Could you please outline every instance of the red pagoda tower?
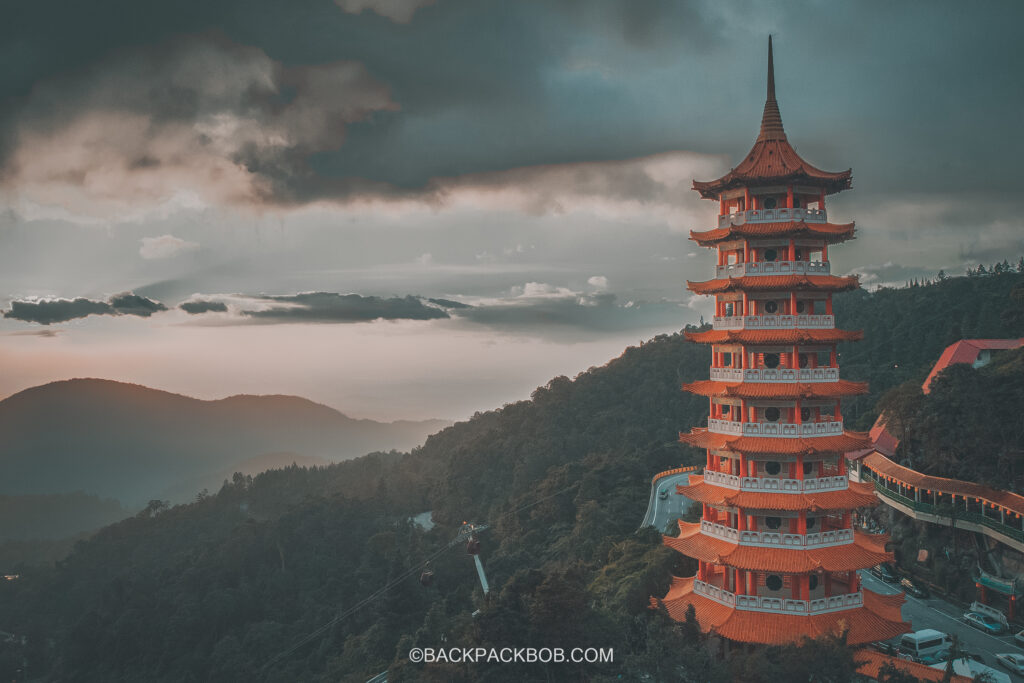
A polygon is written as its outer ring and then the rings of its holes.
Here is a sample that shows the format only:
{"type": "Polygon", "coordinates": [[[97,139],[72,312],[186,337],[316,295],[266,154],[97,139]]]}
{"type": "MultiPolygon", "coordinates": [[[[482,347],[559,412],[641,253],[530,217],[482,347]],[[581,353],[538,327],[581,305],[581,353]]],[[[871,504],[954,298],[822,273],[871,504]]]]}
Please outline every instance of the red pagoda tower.
{"type": "Polygon", "coordinates": [[[828,247],[853,238],[855,225],[828,223],[824,198],[851,187],[851,171],[825,172],[805,162],[787,141],[775,95],[772,45],[769,37],[767,95],[760,131],[753,147],[740,164],[718,180],[692,183],[703,198],[719,201],[718,228],[690,234],[699,245],[717,249],[715,279],[687,284],[691,291],[716,297],[713,330],[686,334],[691,341],[712,345],[710,379],[684,385],[684,390],[709,398],[709,425],[680,436],[681,441],[707,450],[704,475],[693,475],[677,492],[703,505],[703,519],[698,523],[679,522],[679,537],[664,537],[664,544],[699,562],[696,577],[675,578],[667,594],[651,606],[663,605],[673,619],[682,620],[692,604],[702,630],[742,643],[777,644],[846,631],[850,645],[885,639],[910,630],[899,614],[904,595],[880,595],[862,588],[856,570],[893,559],[883,548],[887,539],[853,530],[850,510],[879,503],[870,485],[849,481],[844,453],[867,446],[867,435],[844,431],[840,399],[867,392],[866,384],[840,379],[836,344],[861,338],[863,333],[836,329],[832,312],[832,293],[859,287],[857,278],[831,275],[828,247]]]}

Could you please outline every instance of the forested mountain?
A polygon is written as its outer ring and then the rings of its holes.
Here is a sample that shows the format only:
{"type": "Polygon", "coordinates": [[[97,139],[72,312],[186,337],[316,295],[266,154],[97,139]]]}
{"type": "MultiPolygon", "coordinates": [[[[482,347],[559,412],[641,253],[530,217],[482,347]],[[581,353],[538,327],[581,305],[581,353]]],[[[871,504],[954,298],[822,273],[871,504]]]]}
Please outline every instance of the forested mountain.
{"type": "MultiPolygon", "coordinates": [[[[9,675],[26,659],[31,670],[56,680],[249,681],[360,681],[389,668],[389,681],[664,680],[726,681],[849,680],[851,654],[837,643],[734,654],[724,663],[709,660],[691,623],[679,628],[647,607],[648,596],[664,594],[671,573],[692,574],[684,558],[662,547],[654,530],[635,533],[648,501],[651,474],[702,457],[676,443],[677,433],[703,421],[707,402],[679,392],[679,383],[706,376],[710,352],[674,334],[660,336],[570,380],[558,376],[530,398],[444,429],[410,453],[378,453],[325,467],[275,470],[252,478],[238,475],[215,495],[170,509],[155,502],[137,516],[104,529],[53,568],[23,567],[18,581],[0,582],[0,630],[27,636],[27,645],[3,644],[0,675],[9,675]],[[409,647],[561,646],[615,647],[615,663],[600,665],[413,665],[406,660],[409,647]],[[492,524],[482,535],[482,555],[494,591],[485,602],[464,549],[445,549],[464,519],[492,524]],[[409,517],[431,509],[438,526],[426,532],[409,517]],[[416,581],[427,557],[435,577],[429,588],[416,581]]],[[[925,372],[959,325],[963,334],[1017,335],[1009,294],[1024,276],[1011,273],[840,297],[835,308],[841,327],[867,329],[867,342],[843,350],[843,376],[870,379],[877,384],[858,412],[868,421],[879,392],[925,372]],[[963,327],[990,323],[975,312],[991,305],[999,329],[963,327]]]]}
{"type": "MultiPolygon", "coordinates": [[[[234,396],[220,400],[206,401],[135,385],[96,379],[74,379],[31,388],[0,401],[0,494],[37,494],[79,491],[114,498],[135,509],[181,483],[240,467],[244,460],[280,451],[337,461],[378,450],[407,449],[422,443],[426,436],[449,423],[438,421],[385,423],[350,418],[331,408],[294,396],[234,396]]],[[[190,500],[200,489],[186,492],[180,500],[190,500]]]]}

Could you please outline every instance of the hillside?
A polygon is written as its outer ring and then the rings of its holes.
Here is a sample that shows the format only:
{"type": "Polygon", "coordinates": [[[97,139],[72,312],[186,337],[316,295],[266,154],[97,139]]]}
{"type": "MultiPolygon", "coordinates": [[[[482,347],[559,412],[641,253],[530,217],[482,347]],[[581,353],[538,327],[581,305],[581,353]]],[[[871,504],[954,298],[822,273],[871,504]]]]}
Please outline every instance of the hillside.
{"type": "MultiPolygon", "coordinates": [[[[0,676],[24,656],[35,671],[78,680],[362,681],[389,668],[389,681],[670,680],[730,681],[849,680],[850,653],[835,643],[733,655],[725,662],[710,662],[691,625],[675,628],[661,615],[646,609],[648,596],[664,594],[671,573],[692,574],[688,561],[663,547],[652,529],[638,534],[653,473],[702,457],[679,446],[675,434],[703,421],[707,401],[679,392],[679,383],[706,376],[709,350],[664,334],[574,378],[557,377],[530,397],[442,430],[409,454],[374,454],[321,468],[288,467],[250,478],[240,475],[214,495],[172,509],[153,504],[137,516],[103,530],[53,569],[25,568],[21,579],[0,586],[0,630],[28,635],[28,645],[0,647],[0,676]],[[437,646],[441,641],[468,648],[537,645],[615,647],[616,659],[610,665],[411,665],[405,657],[410,647],[437,646]],[[485,603],[471,563],[462,548],[443,551],[463,520],[486,521],[493,525],[481,538],[493,598],[485,603]],[[408,522],[411,516],[430,509],[438,525],[428,532],[408,522]],[[429,588],[418,583],[419,566],[429,556],[436,579],[429,588]],[[377,590],[408,572],[408,576],[383,595],[377,590]]],[[[956,306],[961,295],[1003,311],[1019,273],[840,297],[835,308],[841,326],[877,328],[862,350],[844,349],[845,376],[879,378],[861,413],[869,417],[880,391],[926,371],[937,355],[921,344],[942,346],[962,318],[935,316],[956,306]]]]}
{"type": "MultiPolygon", "coordinates": [[[[329,407],[293,396],[235,396],[219,400],[205,401],[135,385],[95,379],[74,379],[31,388],[0,401],[0,432],[5,438],[0,458],[0,493],[35,494],[80,491],[120,500],[126,506],[138,507],[184,482],[220,474],[247,459],[271,453],[286,452],[332,461],[344,460],[376,450],[409,449],[421,443],[428,434],[448,424],[442,421],[384,423],[352,419],[329,407]]],[[[177,500],[188,500],[201,489],[195,489],[177,500]]]]}

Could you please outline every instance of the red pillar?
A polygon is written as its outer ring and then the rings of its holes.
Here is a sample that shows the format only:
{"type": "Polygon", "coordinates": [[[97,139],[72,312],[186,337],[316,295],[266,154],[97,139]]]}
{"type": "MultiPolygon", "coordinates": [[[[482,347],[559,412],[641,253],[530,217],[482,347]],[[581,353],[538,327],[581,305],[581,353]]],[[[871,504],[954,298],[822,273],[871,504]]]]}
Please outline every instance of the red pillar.
{"type": "MultiPolygon", "coordinates": [[[[788,259],[790,261],[796,261],[795,248],[795,240],[791,238],[789,242],[788,259]]],[[[791,203],[792,197],[790,194],[790,205],[791,203]]]]}
{"type": "Polygon", "coordinates": [[[787,208],[793,209],[794,197],[793,186],[787,186],[787,208]]]}
{"type": "Polygon", "coordinates": [[[827,295],[826,304],[826,314],[831,315],[833,314],[832,305],[832,297],[831,293],[827,295]]]}

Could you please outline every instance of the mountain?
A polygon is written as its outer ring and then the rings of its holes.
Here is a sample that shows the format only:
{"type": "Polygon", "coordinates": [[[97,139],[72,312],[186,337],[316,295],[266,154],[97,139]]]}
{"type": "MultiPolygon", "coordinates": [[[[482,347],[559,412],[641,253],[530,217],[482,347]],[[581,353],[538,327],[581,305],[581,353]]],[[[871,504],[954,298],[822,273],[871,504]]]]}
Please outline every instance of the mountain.
{"type": "Polygon", "coordinates": [[[234,396],[220,400],[206,401],[140,386],[99,379],[73,379],[31,388],[0,401],[0,433],[4,438],[0,455],[0,493],[33,494],[80,491],[117,499],[129,506],[142,506],[150,499],[183,482],[221,474],[242,460],[271,453],[287,452],[328,461],[344,460],[377,450],[409,449],[423,442],[426,436],[450,423],[438,420],[386,423],[350,418],[332,408],[295,396],[234,396]]]}
{"type": "MultiPolygon", "coordinates": [[[[678,625],[648,606],[649,595],[665,595],[671,575],[693,575],[693,562],[662,546],[658,532],[637,529],[647,505],[653,473],[702,460],[703,454],[679,445],[676,434],[706,419],[707,401],[681,392],[679,384],[707,376],[710,349],[686,342],[682,334],[665,334],[574,377],[557,377],[525,399],[439,431],[411,453],[377,453],[320,468],[289,467],[233,480],[214,495],[171,508],[155,504],[83,542],[56,567],[24,567],[18,580],[0,583],[0,630],[28,637],[25,645],[0,643],[0,678],[25,663],[44,680],[364,681],[387,669],[389,681],[679,680],[722,681],[849,680],[852,652],[834,640],[787,648],[730,651],[726,661],[713,660],[691,622],[678,625]],[[417,665],[407,660],[410,649],[443,646],[459,648],[546,647],[614,647],[614,662],[594,665],[493,663],[417,665]],[[480,536],[482,560],[493,590],[485,600],[464,546],[450,544],[464,520],[490,524],[480,536]],[[426,531],[408,520],[429,509],[437,526],[426,531]],[[417,580],[426,560],[434,575],[429,587],[417,580]]],[[[1014,316],[1000,316],[1024,275],[1002,274],[836,297],[836,318],[844,328],[874,327],[862,350],[845,349],[844,376],[878,378],[862,414],[869,416],[881,391],[926,372],[957,325],[994,326],[987,336],[1019,336],[1014,316]]]]}

